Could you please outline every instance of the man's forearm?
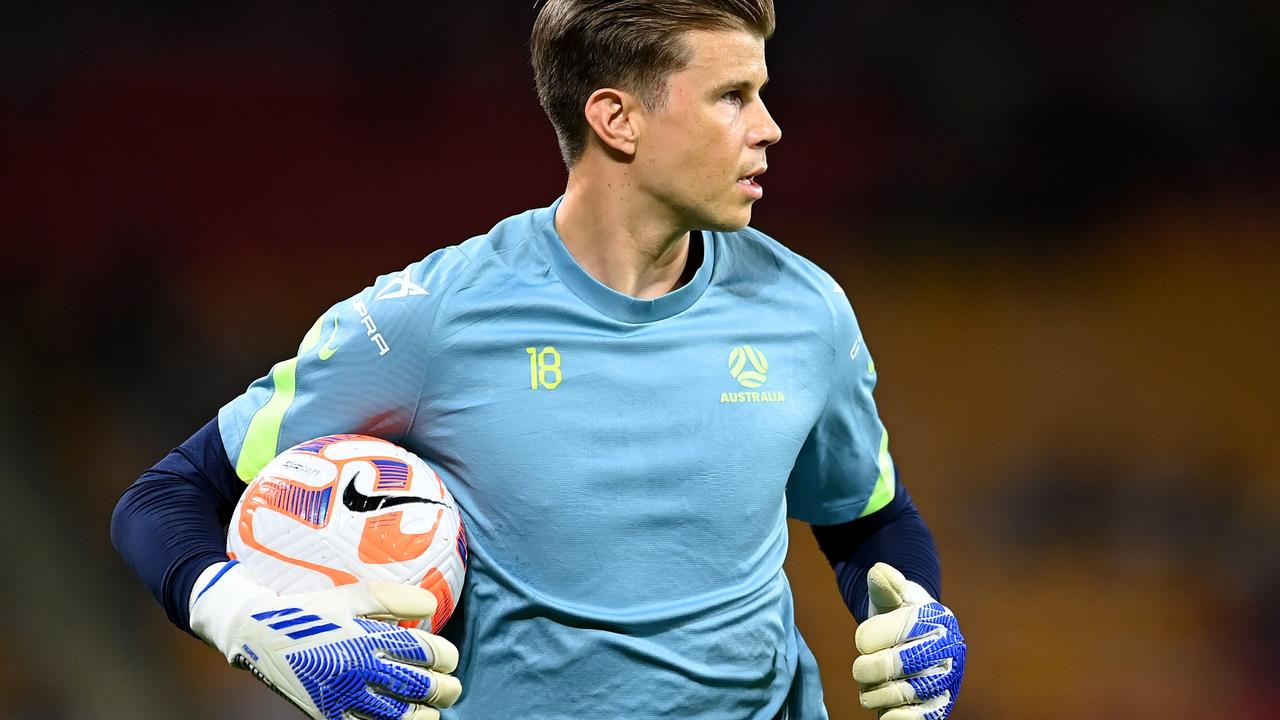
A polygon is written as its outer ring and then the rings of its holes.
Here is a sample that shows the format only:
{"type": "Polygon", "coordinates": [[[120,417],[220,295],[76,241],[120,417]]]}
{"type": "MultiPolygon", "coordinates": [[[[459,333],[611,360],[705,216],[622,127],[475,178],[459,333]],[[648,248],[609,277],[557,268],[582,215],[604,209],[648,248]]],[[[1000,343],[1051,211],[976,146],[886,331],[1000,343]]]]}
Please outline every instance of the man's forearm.
{"type": "Polygon", "coordinates": [[[894,499],[885,507],[870,515],[844,524],[831,526],[813,526],[813,531],[821,548],[835,571],[842,596],[859,623],[868,617],[867,572],[877,562],[885,562],[900,570],[907,578],[920,584],[936,598],[940,598],[940,567],[936,547],[931,534],[902,484],[897,482],[894,499]]]}
{"type": "Polygon", "coordinates": [[[192,586],[202,571],[214,562],[226,561],[224,529],[244,486],[238,479],[226,456],[215,418],[147,471],[122,494],[112,515],[111,534],[113,545],[163,607],[170,621],[190,633],[188,604],[192,586]]]}

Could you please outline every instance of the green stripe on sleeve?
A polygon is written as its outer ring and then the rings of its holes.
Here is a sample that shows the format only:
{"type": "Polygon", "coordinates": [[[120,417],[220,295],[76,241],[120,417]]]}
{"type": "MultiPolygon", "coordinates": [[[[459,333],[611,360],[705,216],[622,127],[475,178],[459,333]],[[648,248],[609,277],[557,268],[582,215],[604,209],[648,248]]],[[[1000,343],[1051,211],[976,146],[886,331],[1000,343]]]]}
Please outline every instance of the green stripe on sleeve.
{"type": "Polygon", "coordinates": [[[883,508],[894,498],[896,490],[896,474],[892,460],[888,450],[888,432],[884,429],[881,439],[878,462],[880,474],[866,505],[859,517],[867,516],[883,508]]]}
{"type": "Polygon", "coordinates": [[[249,424],[236,465],[237,475],[246,483],[250,482],[264,466],[276,456],[280,433],[285,414],[294,401],[296,389],[296,376],[298,360],[296,357],[275,365],[272,371],[273,392],[270,398],[253,416],[249,424]]]}
{"type": "Polygon", "coordinates": [[[316,320],[304,336],[300,344],[297,357],[277,364],[272,370],[273,392],[271,397],[252,417],[242,445],[236,466],[237,475],[248,484],[266,464],[276,456],[280,433],[285,413],[292,404],[296,394],[296,376],[298,359],[315,348],[319,342],[326,313],[316,320]]]}

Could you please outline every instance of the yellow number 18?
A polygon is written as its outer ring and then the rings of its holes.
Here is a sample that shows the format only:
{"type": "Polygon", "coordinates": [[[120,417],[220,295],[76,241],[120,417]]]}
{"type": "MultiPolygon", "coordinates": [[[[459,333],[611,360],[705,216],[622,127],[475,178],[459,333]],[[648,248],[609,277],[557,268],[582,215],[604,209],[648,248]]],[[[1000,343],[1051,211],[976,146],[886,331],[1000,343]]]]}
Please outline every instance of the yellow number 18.
{"type": "Polygon", "coordinates": [[[555,347],[549,346],[539,351],[534,347],[529,347],[525,349],[530,358],[531,390],[536,390],[540,387],[549,390],[554,390],[562,382],[561,360],[560,355],[555,347]]]}

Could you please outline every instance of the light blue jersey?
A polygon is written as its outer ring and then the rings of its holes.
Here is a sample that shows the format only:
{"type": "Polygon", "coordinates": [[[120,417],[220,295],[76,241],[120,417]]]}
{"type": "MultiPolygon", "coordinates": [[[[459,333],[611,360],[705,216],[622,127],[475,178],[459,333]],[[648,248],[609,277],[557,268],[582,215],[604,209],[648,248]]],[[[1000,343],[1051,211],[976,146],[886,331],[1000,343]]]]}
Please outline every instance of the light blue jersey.
{"type": "Polygon", "coordinates": [[[884,506],[893,497],[893,467],[872,398],[874,367],[845,294],[830,276],[757,231],[702,232],[703,263],[689,283],[655,300],[637,300],[600,285],[577,264],[553,228],[556,204],[504,220],[487,234],[434,253],[330,309],[307,334],[295,359],[283,362],[220,411],[219,426],[233,466],[248,480],[278,451],[315,436],[352,431],[387,438],[421,455],[441,474],[462,509],[469,537],[471,563],[458,612],[444,632],[461,650],[462,700],[444,717],[480,720],[517,716],[537,719],[700,718],[715,720],[826,718],[817,666],[794,625],[791,591],[784,573],[788,515],[817,525],[846,522],[884,506]]]}

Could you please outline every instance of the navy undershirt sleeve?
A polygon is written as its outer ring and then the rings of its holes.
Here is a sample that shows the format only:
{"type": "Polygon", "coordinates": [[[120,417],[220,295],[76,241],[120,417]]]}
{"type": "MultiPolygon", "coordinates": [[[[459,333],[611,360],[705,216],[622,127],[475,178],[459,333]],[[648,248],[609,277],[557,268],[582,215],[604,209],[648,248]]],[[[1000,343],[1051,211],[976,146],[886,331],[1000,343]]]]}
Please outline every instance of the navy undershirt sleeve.
{"type": "Polygon", "coordinates": [[[840,525],[811,527],[820,547],[835,571],[842,598],[860,623],[868,617],[867,572],[877,562],[885,562],[902,572],[907,578],[920,584],[936,598],[940,600],[941,576],[939,560],[933,537],[899,479],[896,483],[894,499],[878,512],[840,525]]]}
{"type": "Polygon", "coordinates": [[[164,609],[171,622],[190,633],[188,603],[192,587],[201,572],[213,563],[226,561],[226,528],[245,485],[237,476],[227,457],[215,418],[143,474],[123,493],[114,510],[111,525],[112,542],[125,561],[141,579],[164,609]]]}

